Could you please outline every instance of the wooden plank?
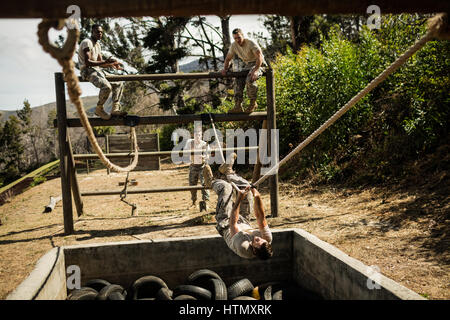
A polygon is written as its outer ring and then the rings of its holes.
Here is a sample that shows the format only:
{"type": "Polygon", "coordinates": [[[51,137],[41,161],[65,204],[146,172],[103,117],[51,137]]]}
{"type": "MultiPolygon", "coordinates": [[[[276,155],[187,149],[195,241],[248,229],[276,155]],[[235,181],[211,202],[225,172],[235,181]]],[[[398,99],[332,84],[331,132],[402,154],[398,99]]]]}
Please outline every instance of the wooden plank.
{"type": "MultiPolygon", "coordinates": [[[[202,120],[202,114],[185,114],[183,115],[161,116],[148,116],[140,117],[139,125],[162,124],[170,124],[175,123],[180,124],[187,123],[191,123],[202,120]]],[[[216,122],[239,121],[264,121],[267,117],[267,112],[254,112],[250,114],[241,113],[231,114],[213,114],[214,120],[216,122]]],[[[93,118],[88,118],[91,126],[124,126],[124,120],[118,117],[114,117],[109,120],[104,120],[97,117],[91,117],[93,118]]],[[[68,127],[83,127],[79,118],[68,118],[67,123],[68,127]]],[[[54,127],[57,127],[57,118],[54,122],[54,127]]]]}
{"type": "MultiPolygon", "coordinates": [[[[268,138],[267,145],[270,153],[272,149],[272,143],[279,143],[275,139],[272,142],[271,134],[271,130],[276,128],[275,89],[273,69],[270,68],[266,73],[266,79],[267,101],[267,118],[268,138]]],[[[278,176],[278,172],[270,177],[269,176],[270,195],[271,213],[272,217],[278,217],[279,207],[279,201],[278,197],[279,191],[278,176]]]]}
{"type": "MultiPolygon", "coordinates": [[[[127,189],[127,194],[137,194],[152,193],[175,192],[198,190],[207,189],[206,187],[202,186],[183,186],[179,187],[172,187],[152,189],[127,189]]],[[[121,194],[122,190],[104,190],[102,191],[83,192],[81,195],[84,196],[93,196],[112,195],[116,195],[121,194]]]]}
{"type": "Polygon", "coordinates": [[[67,142],[69,154],[69,169],[71,185],[72,193],[74,200],[78,217],[82,215],[83,213],[83,204],[82,197],[81,197],[79,185],[76,173],[76,168],[70,139],[70,135],[67,135],[67,142]]]}
{"type": "MultiPolygon", "coordinates": [[[[139,156],[165,156],[173,154],[178,154],[182,155],[183,151],[155,151],[153,152],[139,152],[139,156]]],[[[109,158],[114,158],[133,157],[135,153],[122,152],[124,153],[108,153],[104,155],[109,158]]],[[[74,157],[75,160],[90,159],[90,160],[94,159],[98,159],[98,154],[75,154],[74,157]]],[[[222,151],[225,152],[231,150],[237,151],[238,150],[256,150],[260,147],[256,146],[252,146],[250,147],[243,147],[223,148],[222,151]]],[[[190,151],[191,154],[198,153],[202,153],[205,151],[190,151]]],[[[221,150],[219,149],[211,149],[211,151],[218,152],[221,150]]]]}
{"type": "Polygon", "coordinates": [[[74,231],[72,203],[71,186],[69,167],[69,159],[68,140],[66,108],[65,89],[65,85],[62,73],[55,73],[55,80],[56,100],[57,108],[58,130],[59,152],[60,161],[61,181],[63,206],[64,228],[65,234],[73,234],[74,231]]]}
{"type": "Polygon", "coordinates": [[[370,0],[362,0],[358,1],[348,0],[337,1],[333,0],[284,0],[270,1],[214,0],[154,0],[150,1],[134,0],[123,1],[119,0],[98,0],[94,1],[88,0],[49,0],[45,1],[27,0],[21,0],[20,5],[14,1],[0,1],[0,18],[63,18],[68,17],[67,8],[75,3],[80,9],[83,18],[129,17],[156,16],[178,16],[211,15],[223,16],[241,14],[274,14],[290,16],[295,15],[336,14],[355,14],[366,15],[366,10],[369,5],[375,4],[379,6],[383,13],[419,12],[423,13],[446,12],[450,11],[449,1],[431,0],[424,1],[420,0],[378,0],[374,3],[370,0]]]}

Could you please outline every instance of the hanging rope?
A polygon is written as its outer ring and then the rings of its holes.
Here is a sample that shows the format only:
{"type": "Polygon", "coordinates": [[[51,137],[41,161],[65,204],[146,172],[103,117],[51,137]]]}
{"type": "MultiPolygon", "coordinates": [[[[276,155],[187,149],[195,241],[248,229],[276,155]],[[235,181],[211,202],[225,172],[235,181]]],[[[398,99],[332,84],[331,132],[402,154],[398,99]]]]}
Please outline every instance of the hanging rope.
{"type": "Polygon", "coordinates": [[[116,172],[128,172],[134,169],[138,162],[138,147],[135,129],[132,125],[130,129],[130,133],[134,148],[134,155],[133,160],[129,166],[123,168],[112,163],[104,154],[98,143],[85,111],[82,100],[80,98],[82,92],[79,86],[78,76],[75,73],[75,66],[72,58],[75,51],[79,36],[79,31],[77,23],[74,19],[72,23],[73,27],[68,29],[68,37],[62,48],[58,48],[51,44],[48,38],[48,32],[51,27],[61,31],[65,24],[65,19],[53,20],[43,19],[38,26],[38,35],[39,41],[45,52],[49,53],[52,57],[56,59],[63,69],[64,78],[67,84],[68,92],[71,102],[76,106],[81,122],[94,149],[102,163],[109,169],[116,172]]]}
{"type": "Polygon", "coordinates": [[[252,185],[257,186],[266,180],[269,176],[274,174],[277,170],[299,152],[336,121],[352,107],[356,104],[367,94],[383,81],[391,74],[402,65],[417,51],[423,47],[427,42],[437,37],[448,38],[448,32],[446,29],[446,14],[439,14],[428,20],[428,32],[412,46],[402,55],[396,60],[377,77],[373,80],[345,105],[300,144],[284,158],[252,185]]]}

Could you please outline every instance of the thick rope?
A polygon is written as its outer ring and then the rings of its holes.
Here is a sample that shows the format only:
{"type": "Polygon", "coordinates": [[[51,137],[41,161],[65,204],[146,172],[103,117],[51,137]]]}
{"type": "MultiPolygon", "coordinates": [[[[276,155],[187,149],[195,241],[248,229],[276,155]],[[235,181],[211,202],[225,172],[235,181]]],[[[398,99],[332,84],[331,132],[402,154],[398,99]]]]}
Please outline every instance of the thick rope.
{"type": "Polygon", "coordinates": [[[114,164],[105,156],[95,137],[94,133],[84,109],[83,103],[80,97],[82,92],[79,84],[78,77],[75,73],[75,66],[72,58],[75,51],[79,36],[79,32],[78,27],[68,28],[68,36],[63,48],[58,48],[49,43],[48,32],[51,27],[61,30],[64,26],[64,19],[58,20],[50,20],[44,19],[38,26],[38,33],[39,41],[45,52],[49,53],[52,57],[56,59],[63,69],[64,78],[67,84],[68,91],[71,102],[76,106],[82,124],[85,129],[90,142],[102,163],[109,169],[116,172],[128,172],[134,169],[138,162],[138,147],[135,128],[131,127],[130,132],[134,147],[134,158],[130,165],[126,167],[121,167],[114,164]]]}
{"type": "Polygon", "coordinates": [[[427,33],[412,46],[402,55],[396,60],[377,77],[373,80],[363,89],[331,117],[293,150],[284,158],[274,166],[257,181],[253,185],[257,186],[266,180],[270,176],[276,173],[277,170],[310,143],[335,122],[352,107],[356,104],[366,95],[389,76],[391,74],[402,65],[417,51],[423,47],[426,43],[434,38],[439,37],[439,34],[446,28],[444,27],[445,21],[445,14],[439,14],[429,20],[428,29],[427,33]]]}

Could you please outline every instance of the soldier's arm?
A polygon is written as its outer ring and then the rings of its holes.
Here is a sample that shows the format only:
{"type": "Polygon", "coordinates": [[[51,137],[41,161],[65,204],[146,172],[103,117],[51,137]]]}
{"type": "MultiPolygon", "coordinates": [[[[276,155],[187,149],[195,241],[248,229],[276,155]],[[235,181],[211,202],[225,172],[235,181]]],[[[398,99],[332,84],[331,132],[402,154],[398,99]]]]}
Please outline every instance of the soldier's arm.
{"type": "Polygon", "coordinates": [[[91,53],[89,48],[85,48],[83,51],[84,57],[85,63],[86,61],[86,66],[89,67],[102,66],[106,65],[106,62],[102,60],[98,60],[96,61],[92,59],[91,53]]]}
{"type": "Polygon", "coordinates": [[[243,190],[238,193],[236,201],[232,209],[232,211],[230,215],[230,219],[229,223],[230,227],[230,236],[233,237],[237,232],[238,234],[239,230],[237,226],[238,218],[239,218],[240,204],[241,202],[247,194],[251,186],[247,186],[245,190],[243,190]]]}

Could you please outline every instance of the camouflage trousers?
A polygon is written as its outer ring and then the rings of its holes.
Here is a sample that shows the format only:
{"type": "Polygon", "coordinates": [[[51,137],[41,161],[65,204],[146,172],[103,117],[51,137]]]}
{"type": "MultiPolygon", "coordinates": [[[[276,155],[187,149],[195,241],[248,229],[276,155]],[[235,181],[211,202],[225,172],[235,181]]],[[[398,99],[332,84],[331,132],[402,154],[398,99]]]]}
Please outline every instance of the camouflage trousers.
{"type": "Polygon", "coordinates": [[[100,89],[99,96],[98,105],[104,105],[108,98],[112,91],[112,99],[113,103],[119,103],[123,92],[123,82],[109,82],[106,78],[107,73],[100,69],[96,68],[86,68],[81,71],[81,75],[82,79],[87,80],[95,86],[100,89]]]}
{"type": "MultiPolygon", "coordinates": [[[[189,186],[193,186],[197,185],[199,179],[202,185],[204,184],[204,180],[203,173],[204,164],[195,164],[191,163],[189,169],[189,186]]],[[[209,201],[209,190],[205,189],[203,189],[202,191],[201,189],[202,196],[202,200],[205,201],[209,201]]],[[[197,190],[191,190],[191,198],[193,202],[197,200],[197,190]]]]}
{"type": "Polygon", "coordinates": [[[234,99],[236,101],[243,101],[244,89],[246,86],[247,90],[247,95],[250,100],[256,100],[257,96],[258,87],[256,81],[256,80],[260,78],[263,72],[263,67],[260,67],[257,73],[257,78],[254,82],[250,78],[250,73],[251,69],[255,66],[255,62],[251,62],[244,65],[239,71],[249,71],[246,78],[235,78],[234,99]]]}
{"type": "MultiPolygon", "coordinates": [[[[220,179],[215,179],[212,183],[212,188],[216,193],[218,197],[216,208],[216,213],[215,217],[217,222],[216,229],[221,236],[225,230],[229,228],[229,221],[232,210],[234,204],[233,197],[233,189],[232,185],[228,182],[224,180],[220,179]]],[[[239,214],[238,223],[250,224],[248,220],[248,215],[243,215],[239,214]]]]}

